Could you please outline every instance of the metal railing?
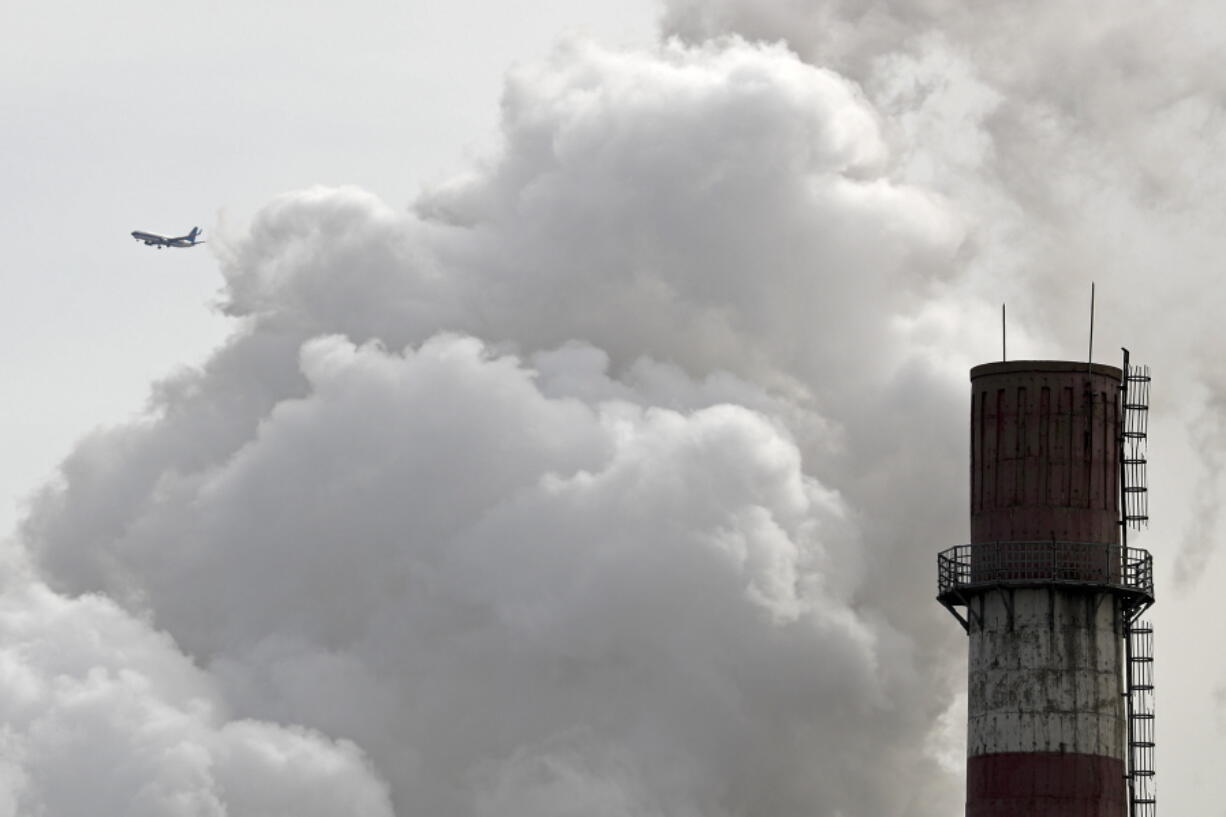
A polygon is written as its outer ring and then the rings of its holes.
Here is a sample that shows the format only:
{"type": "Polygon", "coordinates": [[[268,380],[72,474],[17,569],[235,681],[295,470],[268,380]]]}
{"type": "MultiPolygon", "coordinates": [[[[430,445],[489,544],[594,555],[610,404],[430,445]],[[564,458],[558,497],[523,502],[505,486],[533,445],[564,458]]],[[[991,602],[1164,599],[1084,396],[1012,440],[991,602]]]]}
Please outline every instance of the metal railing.
{"type": "Polygon", "coordinates": [[[1152,601],[1153,595],[1152,557],[1146,550],[1110,544],[1046,540],[1021,542],[995,542],[955,546],[938,554],[938,598],[955,592],[1005,584],[1020,585],[1048,584],[1093,585],[1142,596],[1152,601]]]}

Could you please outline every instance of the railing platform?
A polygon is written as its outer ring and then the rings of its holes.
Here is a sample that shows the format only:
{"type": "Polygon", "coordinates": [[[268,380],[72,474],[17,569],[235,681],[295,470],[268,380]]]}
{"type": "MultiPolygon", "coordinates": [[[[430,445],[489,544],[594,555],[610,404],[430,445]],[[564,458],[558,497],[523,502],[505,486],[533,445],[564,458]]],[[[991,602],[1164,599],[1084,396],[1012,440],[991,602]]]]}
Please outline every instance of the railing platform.
{"type": "Polygon", "coordinates": [[[1055,586],[1117,593],[1125,597],[1130,618],[1154,603],[1152,558],[1147,550],[1113,544],[1044,540],[1016,542],[994,542],[960,545],[945,550],[938,555],[938,600],[966,626],[966,621],[952,608],[966,605],[970,597],[995,588],[1055,586]]]}

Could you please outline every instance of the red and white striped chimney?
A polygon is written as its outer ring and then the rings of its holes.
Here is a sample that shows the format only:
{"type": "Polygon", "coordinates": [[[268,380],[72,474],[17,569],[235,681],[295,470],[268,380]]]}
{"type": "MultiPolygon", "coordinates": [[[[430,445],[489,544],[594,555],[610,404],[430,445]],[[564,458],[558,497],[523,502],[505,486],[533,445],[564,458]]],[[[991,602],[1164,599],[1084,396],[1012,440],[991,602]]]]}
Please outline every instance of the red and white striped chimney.
{"type": "Polygon", "coordinates": [[[1126,781],[1128,748],[1124,649],[1128,611],[1136,606],[1135,572],[1120,544],[1120,368],[1058,361],[1018,361],[980,365],[971,370],[971,543],[940,554],[940,599],[963,623],[969,635],[967,817],[1127,817],[1128,807],[1126,781]]]}

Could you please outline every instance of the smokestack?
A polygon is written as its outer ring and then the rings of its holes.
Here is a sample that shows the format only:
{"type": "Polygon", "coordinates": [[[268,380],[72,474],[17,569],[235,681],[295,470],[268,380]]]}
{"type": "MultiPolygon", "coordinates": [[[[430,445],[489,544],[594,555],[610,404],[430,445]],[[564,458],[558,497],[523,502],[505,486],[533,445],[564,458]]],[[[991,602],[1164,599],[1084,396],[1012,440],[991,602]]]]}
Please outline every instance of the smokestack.
{"type": "Polygon", "coordinates": [[[972,369],[970,500],[971,543],[946,550],[938,558],[939,601],[959,620],[969,636],[967,817],[1146,817],[1153,814],[1152,630],[1138,618],[1154,602],[1151,557],[1145,550],[1127,547],[1127,527],[1145,521],[1144,442],[1148,373],[1129,367],[1126,355],[1123,369],[1084,362],[1018,361],[984,364],[972,369]]]}

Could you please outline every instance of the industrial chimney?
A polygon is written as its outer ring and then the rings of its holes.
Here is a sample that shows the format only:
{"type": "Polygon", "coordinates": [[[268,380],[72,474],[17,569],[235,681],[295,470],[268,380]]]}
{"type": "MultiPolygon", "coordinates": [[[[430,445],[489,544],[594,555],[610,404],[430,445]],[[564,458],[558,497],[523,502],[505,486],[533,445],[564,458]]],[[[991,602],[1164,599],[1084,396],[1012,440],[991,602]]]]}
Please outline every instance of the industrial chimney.
{"type": "Polygon", "coordinates": [[[1154,603],[1151,556],[1144,550],[1127,547],[1127,530],[1147,522],[1144,449],[1148,406],[1148,370],[1130,366],[1126,350],[1123,367],[1060,361],[1011,361],[981,365],[971,369],[970,469],[971,543],[951,548],[938,555],[938,599],[958,620],[969,635],[967,817],[1153,817],[1155,806],[1153,788],[1152,629],[1138,617],[1154,603]]]}

